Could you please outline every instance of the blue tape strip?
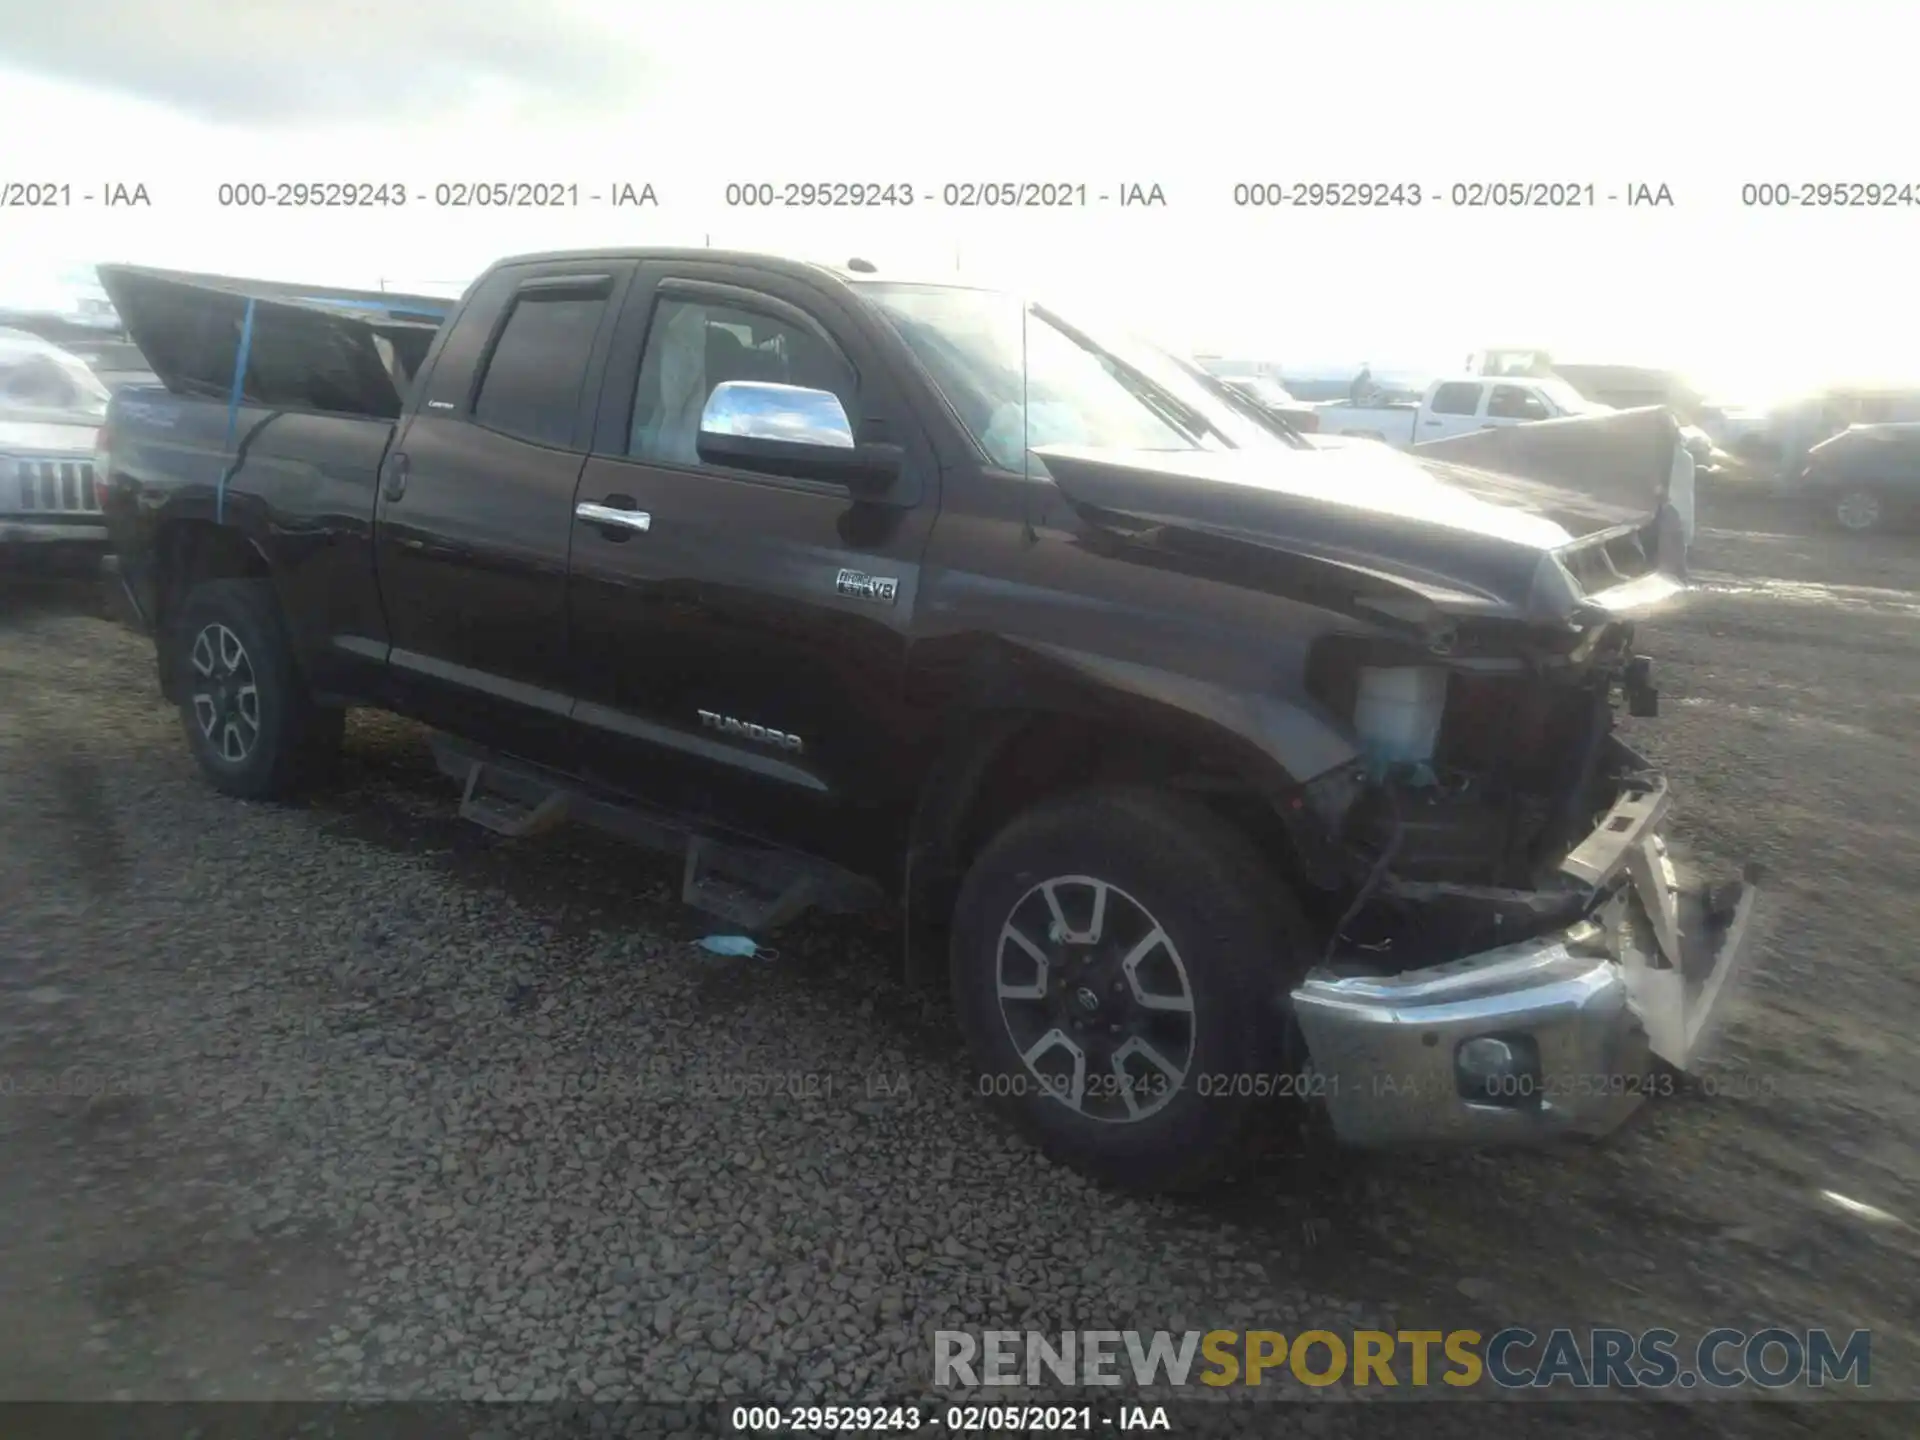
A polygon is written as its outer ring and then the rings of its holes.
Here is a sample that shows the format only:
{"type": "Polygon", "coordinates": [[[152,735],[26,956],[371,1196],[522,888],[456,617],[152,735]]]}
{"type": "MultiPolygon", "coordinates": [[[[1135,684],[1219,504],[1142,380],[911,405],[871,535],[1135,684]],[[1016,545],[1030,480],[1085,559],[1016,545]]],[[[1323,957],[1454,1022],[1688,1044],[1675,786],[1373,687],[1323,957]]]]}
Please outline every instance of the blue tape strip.
{"type": "MultiPolygon", "coordinates": [[[[246,305],[230,392],[225,450],[234,452],[239,412],[250,351],[256,307],[254,299],[249,298],[246,305]]],[[[216,523],[224,522],[224,499],[228,483],[237,467],[237,454],[231,454],[220,478],[216,496],[216,523]]]]}

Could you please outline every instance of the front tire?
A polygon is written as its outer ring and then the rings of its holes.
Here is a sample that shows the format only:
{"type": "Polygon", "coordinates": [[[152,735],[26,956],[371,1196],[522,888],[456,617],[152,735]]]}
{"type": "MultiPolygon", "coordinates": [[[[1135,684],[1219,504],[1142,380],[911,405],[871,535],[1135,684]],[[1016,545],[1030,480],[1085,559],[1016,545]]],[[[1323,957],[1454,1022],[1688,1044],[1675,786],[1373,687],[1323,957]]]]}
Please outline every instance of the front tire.
{"type": "Polygon", "coordinates": [[[174,659],[182,723],[190,748],[203,773],[219,791],[245,799],[283,799],[319,775],[339,749],[345,712],[315,704],[296,661],[269,581],[231,579],[203,582],[189,593],[178,615],[174,659]]]}
{"type": "Polygon", "coordinates": [[[956,1007],[977,1070],[979,1087],[1051,1156],[1103,1182],[1146,1192],[1192,1192],[1228,1178],[1251,1152],[1258,1123],[1280,1098],[1302,1092],[1289,1073],[1305,1056],[1290,1043],[1284,993],[1311,960],[1306,927],[1283,884],[1240,833],[1194,801],[1143,790],[1110,788],[1046,802],[1015,821],[982,851],[962,885],[953,932],[952,975],[956,1007]]]}

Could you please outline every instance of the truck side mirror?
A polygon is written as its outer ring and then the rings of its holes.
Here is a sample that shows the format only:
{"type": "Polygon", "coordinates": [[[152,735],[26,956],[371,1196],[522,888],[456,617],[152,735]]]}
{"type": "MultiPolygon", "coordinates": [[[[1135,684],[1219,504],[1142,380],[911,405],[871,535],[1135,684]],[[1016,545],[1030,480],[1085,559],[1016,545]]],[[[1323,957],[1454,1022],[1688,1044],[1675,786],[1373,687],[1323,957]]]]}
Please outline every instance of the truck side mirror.
{"type": "Polygon", "coordinates": [[[884,494],[899,474],[904,454],[898,445],[857,444],[842,402],[830,391],[770,382],[728,380],[715,387],[704,408],[695,448],[703,462],[777,476],[840,484],[862,499],[884,494]]]}

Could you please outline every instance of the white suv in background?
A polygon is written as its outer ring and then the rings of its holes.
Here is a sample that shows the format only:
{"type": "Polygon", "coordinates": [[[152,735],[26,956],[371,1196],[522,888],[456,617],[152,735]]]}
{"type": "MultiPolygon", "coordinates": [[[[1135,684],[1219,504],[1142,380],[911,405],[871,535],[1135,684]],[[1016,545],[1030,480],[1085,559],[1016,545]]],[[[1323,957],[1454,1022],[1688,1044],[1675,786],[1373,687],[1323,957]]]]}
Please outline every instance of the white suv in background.
{"type": "Polygon", "coordinates": [[[96,563],[107,552],[107,534],[95,488],[93,457],[98,429],[105,415],[110,392],[83,360],[24,330],[0,329],[0,569],[13,570],[30,561],[96,563]]]}

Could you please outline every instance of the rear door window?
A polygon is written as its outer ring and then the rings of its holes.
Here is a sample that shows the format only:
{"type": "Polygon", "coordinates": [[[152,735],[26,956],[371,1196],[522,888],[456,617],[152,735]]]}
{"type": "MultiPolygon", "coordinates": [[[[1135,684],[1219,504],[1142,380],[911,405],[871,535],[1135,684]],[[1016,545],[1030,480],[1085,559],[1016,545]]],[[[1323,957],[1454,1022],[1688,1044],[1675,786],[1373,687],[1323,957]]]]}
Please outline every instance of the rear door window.
{"type": "Polygon", "coordinates": [[[607,294],[559,291],[554,293],[523,293],[515,300],[486,367],[472,412],[478,424],[536,443],[573,448],[583,385],[588,371],[594,342],[608,306],[607,294]]]}
{"type": "Polygon", "coordinates": [[[1550,418],[1547,407],[1537,395],[1523,387],[1511,385],[1495,385],[1488,406],[1488,418],[1520,420],[1538,420],[1550,418]]]}
{"type": "Polygon", "coordinates": [[[1465,382],[1449,382],[1436,388],[1429,408],[1436,414],[1471,416],[1478,412],[1482,388],[1479,384],[1465,382]]]}

